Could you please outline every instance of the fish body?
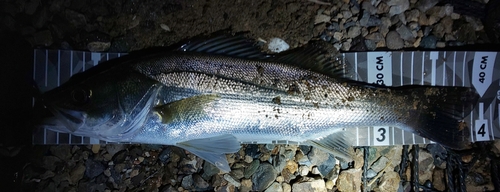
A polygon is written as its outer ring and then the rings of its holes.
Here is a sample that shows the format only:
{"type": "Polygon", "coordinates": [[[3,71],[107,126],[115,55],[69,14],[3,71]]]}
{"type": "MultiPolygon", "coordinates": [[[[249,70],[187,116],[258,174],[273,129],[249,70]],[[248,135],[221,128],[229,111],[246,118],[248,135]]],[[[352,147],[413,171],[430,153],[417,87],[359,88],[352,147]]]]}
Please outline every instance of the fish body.
{"type": "Polygon", "coordinates": [[[364,126],[395,126],[454,148],[463,148],[469,141],[460,116],[468,111],[478,98],[472,88],[416,86],[388,87],[352,81],[341,77],[338,71],[344,67],[314,46],[293,51],[280,55],[266,55],[248,47],[248,41],[241,37],[217,37],[209,40],[188,43],[175,50],[163,51],[137,56],[127,56],[102,67],[98,66],[71,79],[68,83],[45,94],[44,103],[57,117],[48,128],[77,135],[95,137],[105,141],[147,143],[179,146],[205,159],[225,171],[230,171],[224,153],[235,153],[242,143],[295,143],[316,146],[344,159],[350,159],[349,147],[355,139],[346,129],[364,126]]]}

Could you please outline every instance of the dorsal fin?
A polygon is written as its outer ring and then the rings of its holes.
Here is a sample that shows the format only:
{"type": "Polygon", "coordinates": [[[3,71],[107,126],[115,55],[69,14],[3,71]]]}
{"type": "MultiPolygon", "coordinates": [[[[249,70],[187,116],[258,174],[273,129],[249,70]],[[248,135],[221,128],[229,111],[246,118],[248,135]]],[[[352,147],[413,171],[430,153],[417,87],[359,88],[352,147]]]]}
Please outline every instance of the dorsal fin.
{"type": "Polygon", "coordinates": [[[207,37],[195,37],[188,40],[181,44],[175,45],[174,50],[178,51],[195,52],[228,56],[241,58],[248,59],[264,59],[270,57],[269,55],[261,51],[261,49],[254,40],[246,37],[245,33],[241,32],[233,35],[226,31],[221,31],[207,37]]]}
{"type": "Polygon", "coordinates": [[[342,79],[348,77],[351,72],[348,68],[346,64],[342,62],[340,55],[336,52],[332,46],[328,46],[326,42],[316,41],[315,42],[311,42],[306,45],[302,47],[283,52],[274,56],[272,60],[278,62],[287,64],[295,66],[328,76],[333,78],[342,79]]]}

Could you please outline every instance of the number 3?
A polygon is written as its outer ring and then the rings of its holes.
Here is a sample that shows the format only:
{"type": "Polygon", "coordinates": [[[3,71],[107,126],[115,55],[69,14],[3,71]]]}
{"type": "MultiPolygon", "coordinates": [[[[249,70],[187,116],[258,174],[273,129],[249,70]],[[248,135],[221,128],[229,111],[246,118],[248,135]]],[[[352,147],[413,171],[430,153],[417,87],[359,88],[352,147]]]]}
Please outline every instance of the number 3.
{"type": "Polygon", "coordinates": [[[379,142],[383,142],[385,140],[386,136],[385,137],[386,129],[384,128],[380,128],[377,130],[380,134],[380,137],[379,137],[375,139],[379,142]]]}

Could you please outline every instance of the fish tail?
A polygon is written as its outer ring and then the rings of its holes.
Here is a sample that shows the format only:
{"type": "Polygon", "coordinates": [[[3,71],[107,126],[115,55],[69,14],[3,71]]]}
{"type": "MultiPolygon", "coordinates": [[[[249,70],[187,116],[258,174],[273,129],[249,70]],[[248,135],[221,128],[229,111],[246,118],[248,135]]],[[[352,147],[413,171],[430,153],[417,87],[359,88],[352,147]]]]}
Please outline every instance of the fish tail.
{"type": "Polygon", "coordinates": [[[479,96],[473,88],[463,87],[417,86],[403,86],[398,88],[405,93],[402,94],[407,95],[409,104],[412,106],[409,112],[410,117],[406,124],[413,132],[423,137],[451,148],[456,149],[462,149],[466,147],[470,144],[470,129],[463,119],[471,113],[479,98],[479,96]]]}

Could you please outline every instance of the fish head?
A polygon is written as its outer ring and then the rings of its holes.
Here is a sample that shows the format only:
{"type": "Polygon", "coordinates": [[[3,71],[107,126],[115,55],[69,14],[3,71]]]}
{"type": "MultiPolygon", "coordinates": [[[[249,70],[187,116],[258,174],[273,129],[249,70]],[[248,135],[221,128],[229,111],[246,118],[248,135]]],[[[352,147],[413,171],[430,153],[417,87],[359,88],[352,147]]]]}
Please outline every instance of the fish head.
{"type": "Polygon", "coordinates": [[[93,137],[109,141],[122,140],[137,131],[144,121],[156,97],[159,87],[156,81],[150,79],[141,74],[130,69],[116,68],[112,68],[102,71],[86,71],[72,77],[68,82],[57,88],[43,94],[42,99],[44,104],[53,114],[54,118],[48,120],[52,126],[56,131],[73,133],[76,135],[93,137]],[[60,130],[63,126],[67,130],[60,130]]]}

